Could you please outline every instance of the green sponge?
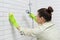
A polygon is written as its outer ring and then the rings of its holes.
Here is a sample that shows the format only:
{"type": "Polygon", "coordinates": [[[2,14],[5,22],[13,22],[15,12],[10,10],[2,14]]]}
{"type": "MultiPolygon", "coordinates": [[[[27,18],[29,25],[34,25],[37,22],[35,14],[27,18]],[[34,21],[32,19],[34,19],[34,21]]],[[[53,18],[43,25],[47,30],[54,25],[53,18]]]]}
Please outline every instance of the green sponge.
{"type": "Polygon", "coordinates": [[[19,26],[19,25],[14,17],[13,13],[10,13],[9,16],[9,20],[14,27],[18,28],[19,26]]]}
{"type": "Polygon", "coordinates": [[[29,16],[34,20],[37,22],[36,17],[33,13],[30,13],[29,16]]]}

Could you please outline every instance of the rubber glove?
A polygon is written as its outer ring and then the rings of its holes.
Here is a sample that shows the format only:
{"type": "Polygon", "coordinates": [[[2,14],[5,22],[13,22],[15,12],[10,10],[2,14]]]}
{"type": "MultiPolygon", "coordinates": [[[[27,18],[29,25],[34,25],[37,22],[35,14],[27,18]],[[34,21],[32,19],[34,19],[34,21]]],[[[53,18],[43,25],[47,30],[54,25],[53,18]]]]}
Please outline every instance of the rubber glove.
{"type": "Polygon", "coordinates": [[[19,27],[19,25],[14,17],[13,13],[10,13],[9,16],[9,20],[12,25],[17,28],[19,27]]]}
{"type": "Polygon", "coordinates": [[[33,13],[30,13],[29,15],[33,20],[37,22],[36,17],[33,13]]]}
{"type": "Polygon", "coordinates": [[[35,21],[37,22],[36,17],[35,15],[28,10],[25,11],[29,14],[30,18],[31,18],[35,21]]]}

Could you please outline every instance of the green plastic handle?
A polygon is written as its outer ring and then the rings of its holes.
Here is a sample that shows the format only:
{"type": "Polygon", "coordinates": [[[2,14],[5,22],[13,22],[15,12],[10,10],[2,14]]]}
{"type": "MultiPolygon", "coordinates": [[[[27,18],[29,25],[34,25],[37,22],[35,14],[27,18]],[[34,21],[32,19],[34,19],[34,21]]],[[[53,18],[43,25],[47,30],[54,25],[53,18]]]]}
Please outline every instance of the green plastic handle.
{"type": "Polygon", "coordinates": [[[19,27],[19,25],[14,17],[13,13],[10,13],[9,16],[9,20],[12,25],[17,28],[19,27]]]}
{"type": "Polygon", "coordinates": [[[33,13],[30,13],[29,15],[33,20],[37,22],[36,17],[33,13]]]}

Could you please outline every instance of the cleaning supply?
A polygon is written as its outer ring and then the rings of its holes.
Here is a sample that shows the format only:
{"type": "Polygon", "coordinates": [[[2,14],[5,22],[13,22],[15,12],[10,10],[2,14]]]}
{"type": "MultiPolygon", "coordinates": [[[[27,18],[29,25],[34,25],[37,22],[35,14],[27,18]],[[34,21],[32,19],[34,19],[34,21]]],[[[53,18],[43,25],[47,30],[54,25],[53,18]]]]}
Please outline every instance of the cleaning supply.
{"type": "Polygon", "coordinates": [[[10,13],[9,16],[9,20],[12,25],[17,28],[19,27],[19,25],[14,17],[13,13],[10,13]]]}

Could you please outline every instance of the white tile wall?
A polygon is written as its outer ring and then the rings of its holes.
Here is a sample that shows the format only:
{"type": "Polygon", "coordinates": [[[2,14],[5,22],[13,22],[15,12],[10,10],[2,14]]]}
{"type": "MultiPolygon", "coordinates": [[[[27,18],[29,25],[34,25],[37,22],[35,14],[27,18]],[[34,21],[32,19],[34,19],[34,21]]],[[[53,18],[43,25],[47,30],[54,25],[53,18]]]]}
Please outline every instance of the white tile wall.
{"type": "MultiPolygon", "coordinates": [[[[30,39],[29,40],[33,39],[31,37],[23,36],[19,35],[21,34],[17,31],[17,29],[12,27],[9,22],[8,18],[9,12],[14,12],[15,17],[18,23],[23,27],[32,27],[32,21],[30,17],[29,19],[29,17],[25,11],[28,9],[29,9],[28,6],[29,1],[28,3],[29,0],[0,0],[0,40],[26,40],[30,39]],[[28,24],[28,25],[27,26],[27,24],[28,24]],[[27,39],[27,38],[28,38],[28,39],[27,39]]],[[[46,7],[47,9],[48,6],[52,6],[54,10],[53,15],[53,21],[57,26],[57,27],[60,31],[60,17],[59,19],[60,15],[60,0],[31,0],[31,2],[32,6],[31,4],[32,12],[36,14],[38,9],[43,8],[41,7],[46,7]]],[[[36,27],[37,25],[38,24],[34,23],[35,24],[37,24],[33,26],[36,27]]]]}

